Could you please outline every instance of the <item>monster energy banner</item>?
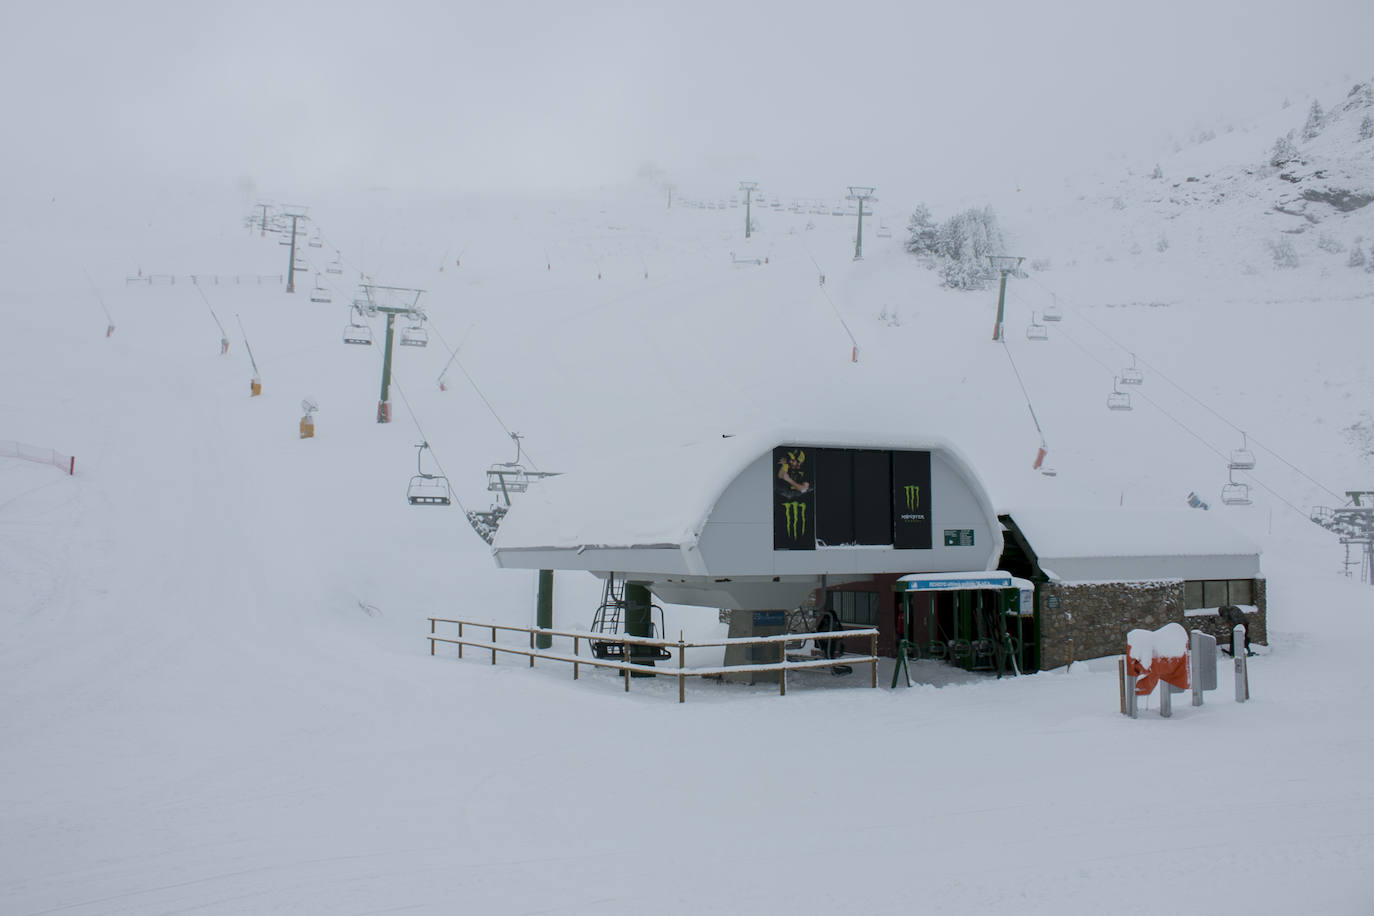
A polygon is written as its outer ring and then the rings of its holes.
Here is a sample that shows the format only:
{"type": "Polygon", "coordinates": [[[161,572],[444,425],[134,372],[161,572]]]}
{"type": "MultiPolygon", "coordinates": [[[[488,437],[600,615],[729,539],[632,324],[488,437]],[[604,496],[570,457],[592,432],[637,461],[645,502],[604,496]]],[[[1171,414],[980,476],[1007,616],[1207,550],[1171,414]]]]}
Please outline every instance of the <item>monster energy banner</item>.
{"type": "Polygon", "coordinates": [[[804,448],[798,446],[774,448],[772,467],[774,498],[774,550],[814,550],[816,545],[815,522],[815,491],[812,458],[804,448]]]}
{"type": "Polygon", "coordinates": [[[930,549],[932,545],[931,498],[930,488],[931,472],[931,456],[929,451],[893,451],[892,456],[894,547],[900,549],[930,549]]]}

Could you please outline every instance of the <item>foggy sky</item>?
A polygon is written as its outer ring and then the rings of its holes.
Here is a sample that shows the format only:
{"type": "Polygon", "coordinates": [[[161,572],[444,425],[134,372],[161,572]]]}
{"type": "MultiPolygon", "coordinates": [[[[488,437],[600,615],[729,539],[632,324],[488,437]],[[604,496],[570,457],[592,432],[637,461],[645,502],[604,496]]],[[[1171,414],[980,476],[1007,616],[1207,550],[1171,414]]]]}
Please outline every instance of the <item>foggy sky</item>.
{"type": "Polygon", "coordinates": [[[1153,155],[1169,138],[1275,109],[1286,96],[1298,104],[1373,76],[1374,4],[1367,1],[1131,3],[701,2],[432,2],[5,3],[1,62],[7,129],[0,160],[9,184],[60,190],[69,184],[211,181],[298,194],[374,186],[491,190],[577,188],[628,181],[651,162],[685,190],[750,177],[790,195],[839,194],[847,184],[960,186],[1040,180],[1099,165],[1123,153],[1153,155]]]}

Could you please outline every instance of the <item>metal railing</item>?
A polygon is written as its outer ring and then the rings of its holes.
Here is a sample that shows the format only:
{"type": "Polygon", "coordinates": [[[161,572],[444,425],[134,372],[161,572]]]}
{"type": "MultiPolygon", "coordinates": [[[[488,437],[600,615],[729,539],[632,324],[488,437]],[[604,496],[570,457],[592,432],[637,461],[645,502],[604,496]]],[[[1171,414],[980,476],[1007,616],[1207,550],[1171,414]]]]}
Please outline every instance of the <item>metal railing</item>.
{"type": "Polygon", "coordinates": [[[468,620],[430,617],[430,655],[435,655],[438,642],[458,646],[458,657],[462,659],[464,646],[491,652],[491,664],[495,665],[498,653],[527,656],[532,668],[536,658],[567,663],[573,665],[573,679],[578,679],[580,666],[585,665],[621,671],[627,693],[632,673],[677,678],[680,704],[685,702],[685,680],[689,677],[708,677],[732,674],[778,672],[779,695],[786,695],[787,671],[870,664],[870,688],[877,687],[877,628],[869,628],[811,633],[792,633],[774,636],[729,638],[709,641],[685,641],[680,634],[677,641],[586,631],[564,630],[498,624],[468,620]],[[686,667],[684,650],[763,644],[777,644],[779,661],[755,664],[686,667]],[[657,649],[676,650],[677,668],[661,668],[653,665],[579,655],[582,641],[657,649]],[[866,655],[845,655],[835,658],[819,658],[794,661],[786,658],[786,643],[802,640],[853,639],[869,638],[870,653],[866,655]],[[536,637],[569,637],[574,645],[572,654],[536,648],[536,637]],[[528,647],[497,643],[499,632],[515,632],[528,634],[528,647]],[[438,635],[437,624],[457,624],[457,638],[438,635]],[[473,639],[465,635],[464,627],[490,632],[490,640],[473,639]]]}

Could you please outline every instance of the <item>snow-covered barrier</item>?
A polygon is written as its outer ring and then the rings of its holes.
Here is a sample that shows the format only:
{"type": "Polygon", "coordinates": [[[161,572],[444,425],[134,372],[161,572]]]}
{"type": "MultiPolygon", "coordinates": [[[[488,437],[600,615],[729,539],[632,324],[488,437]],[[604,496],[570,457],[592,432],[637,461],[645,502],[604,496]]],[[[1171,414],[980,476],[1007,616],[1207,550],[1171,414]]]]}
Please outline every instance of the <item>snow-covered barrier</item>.
{"type": "Polygon", "coordinates": [[[62,454],[53,449],[42,448],[11,440],[0,440],[0,457],[12,457],[44,464],[50,464],[64,471],[70,475],[74,475],[74,457],[62,454]]]}

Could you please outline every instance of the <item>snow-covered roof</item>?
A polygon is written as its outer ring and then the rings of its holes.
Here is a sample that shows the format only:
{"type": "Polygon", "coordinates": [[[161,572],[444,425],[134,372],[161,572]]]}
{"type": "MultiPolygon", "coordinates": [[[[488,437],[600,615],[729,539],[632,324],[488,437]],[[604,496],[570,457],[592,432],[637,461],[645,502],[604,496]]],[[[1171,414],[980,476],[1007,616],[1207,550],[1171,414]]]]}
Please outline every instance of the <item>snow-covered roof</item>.
{"type": "Polygon", "coordinates": [[[1079,581],[1092,580],[1163,578],[1226,578],[1257,574],[1260,547],[1215,513],[1192,509],[1138,508],[1025,507],[1007,512],[1035,554],[1042,571],[1054,578],[1079,581]]]}
{"type": "Polygon", "coordinates": [[[493,543],[496,550],[694,546],[716,502],[733,480],[753,461],[780,445],[803,445],[816,448],[939,449],[960,465],[961,474],[986,493],[969,464],[940,437],[905,438],[887,431],[848,431],[783,428],[745,434],[712,437],[635,454],[612,450],[601,465],[533,483],[502,521],[493,543]]]}
{"type": "Polygon", "coordinates": [[[1042,561],[1052,558],[1091,557],[1164,556],[1193,554],[1216,555],[1259,555],[1259,546],[1229,525],[1216,513],[1191,509],[1145,508],[1024,507],[1007,512],[1042,561]]]}

